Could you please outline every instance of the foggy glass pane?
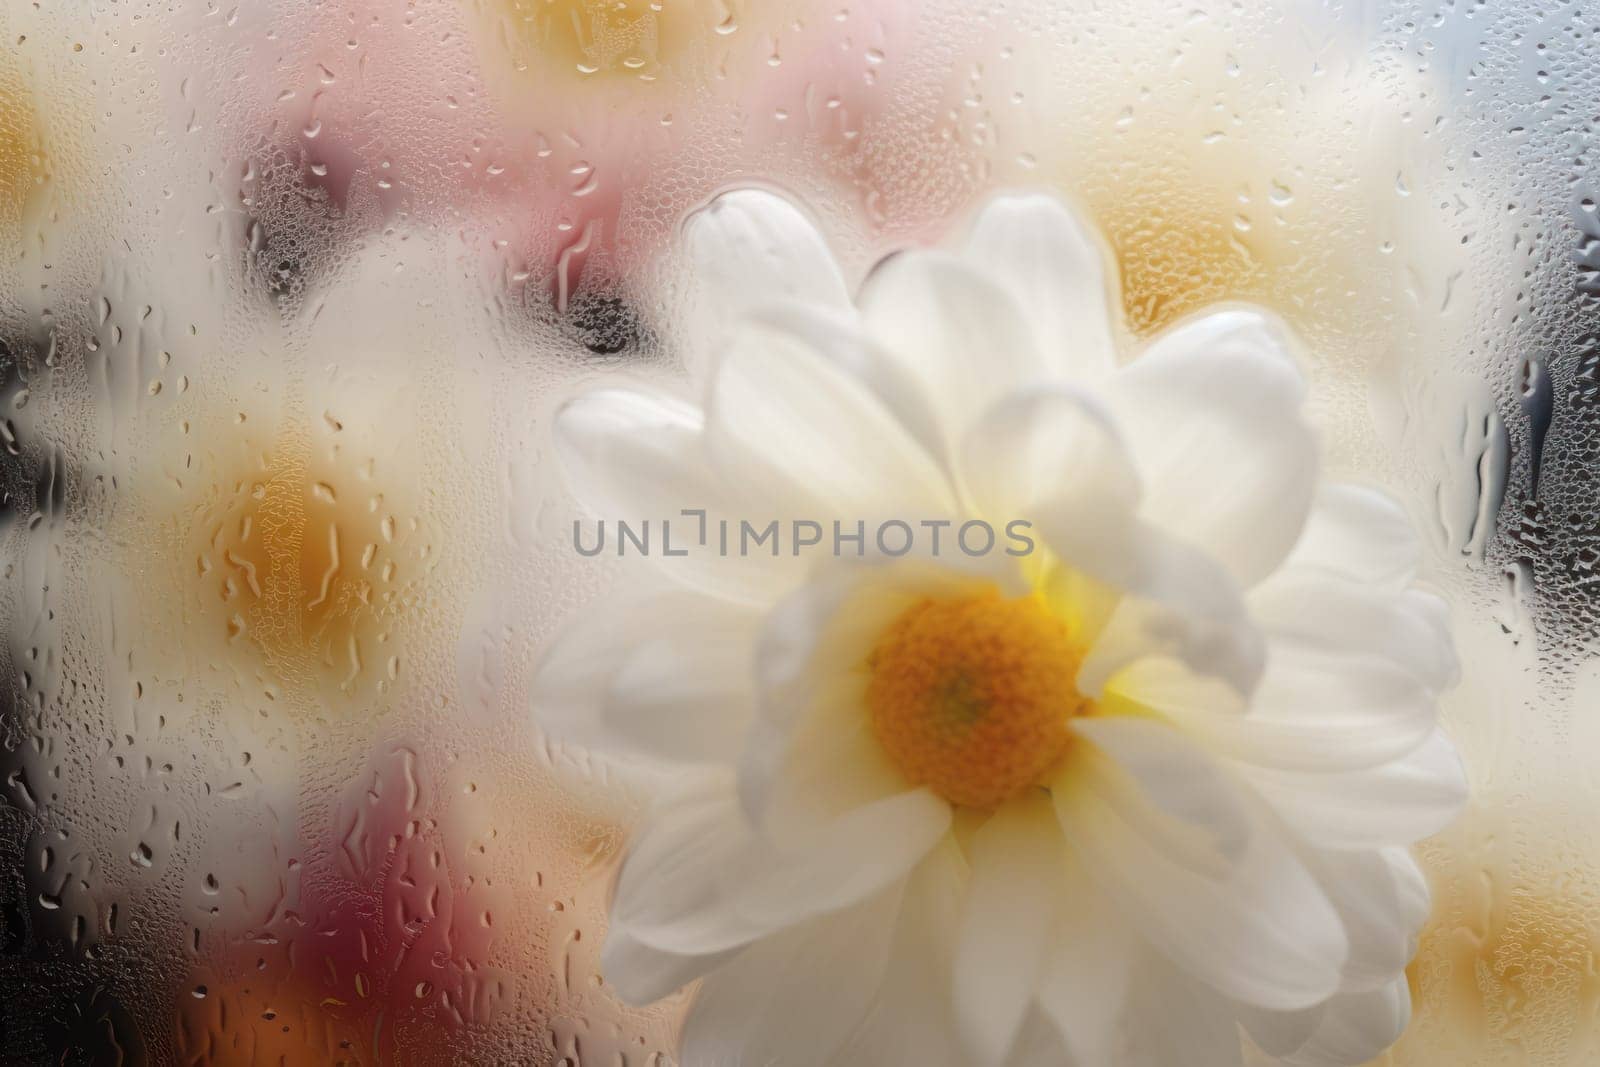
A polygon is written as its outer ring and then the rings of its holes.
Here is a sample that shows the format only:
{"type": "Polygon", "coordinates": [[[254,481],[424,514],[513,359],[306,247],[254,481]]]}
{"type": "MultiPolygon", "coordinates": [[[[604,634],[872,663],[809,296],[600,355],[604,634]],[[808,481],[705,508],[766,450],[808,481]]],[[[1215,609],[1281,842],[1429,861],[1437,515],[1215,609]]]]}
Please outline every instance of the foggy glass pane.
{"type": "Polygon", "coordinates": [[[804,204],[856,285],[884,255],[958,234],[993,190],[1044,187],[1065,196],[1102,231],[1120,271],[1122,315],[1141,340],[1218,301],[1266,305],[1298,333],[1327,472],[1389,491],[1423,535],[1423,581],[1447,598],[1463,677],[1441,706],[1473,787],[1467,813],[1417,850],[1433,888],[1432,914],[1408,973],[1414,1018],[1386,1065],[1592,1064],[1600,1055],[1594,963],[1600,863],[1595,817],[1600,429],[1600,9],[1519,1],[1320,3],[829,0],[292,0],[11,3],[0,9],[0,683],[0,1061],[19,1064],[673,1064],[691,991],[639,1008],[615,997],[599,964],[613,877],[653,784],[542,734],[529,715],[529,683],[542,652],[621,572],[572,555],[550,416],[580,385],[682,379],[698,289],[680,240],[685,216],[737,185],[779,189],[804,204]]]}

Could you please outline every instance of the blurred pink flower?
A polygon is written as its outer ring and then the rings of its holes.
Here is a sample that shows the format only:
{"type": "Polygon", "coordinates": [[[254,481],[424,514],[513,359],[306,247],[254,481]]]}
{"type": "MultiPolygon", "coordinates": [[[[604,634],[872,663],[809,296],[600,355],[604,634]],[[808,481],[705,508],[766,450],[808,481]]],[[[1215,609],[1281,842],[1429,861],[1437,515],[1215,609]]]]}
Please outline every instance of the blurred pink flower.
{"type": "Polygon", "coordinates": [[[434,3],[356,0],[299,9],[270,37],[281,50],[257,57],[255,98],[264,118],[267,152],[285,155],[301,186],[342,214],[363,213],[378,225],[406,215],[440,227],[457,227],[514,281],[546,286],[561,309],[587,271],[601,287],[617,282],[667,243],[674,214],[713,193],[718,185],[778,156],[822,156],[824,172],[850,157],[866,122],[884,109],[876,78],[891,45],[909,23],[896,4],[880,3],[847,10],[815,0],[789,0],[755,10],[715,0],[661,6],[637,0],[462,0],[434,3]]]}

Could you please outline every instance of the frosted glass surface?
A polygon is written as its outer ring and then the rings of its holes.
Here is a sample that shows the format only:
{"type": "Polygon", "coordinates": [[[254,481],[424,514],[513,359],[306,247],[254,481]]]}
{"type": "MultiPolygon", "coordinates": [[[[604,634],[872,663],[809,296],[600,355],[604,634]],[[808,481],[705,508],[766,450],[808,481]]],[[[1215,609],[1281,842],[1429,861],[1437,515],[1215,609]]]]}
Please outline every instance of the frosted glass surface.
{"type": "Polygon", "coordinates": [[[1427,582],[1448,596],[1466,674],[1443,712],[1468,764],[1475,796],[1459,824],[1421,848],[1436,902],[1410,975],[1416,1016],[1389,1065],[1591,1064],[1600,1056],[1596,802],[1600,416],[1600,12],[1577,4],[1477,2],[1316,4],[727,0],[600,6],[580,0],[97,0],[61,5],[11,0],[0,8],[0,677],[0,1036],[6,1063],[654,1064],[671,1062],[685,997],[644,1009],[622,1006],[599,975],[607,892],[643,787],[540,735],[528,716],[528,678],[541,648],[609,578],[559,552],[565,492],[550,462],[549,412],[577,386],[620,371],[660,379],[680,373],[680,310],[691,287],[676,239],[684,214],[733,184],[776,186],[806,203],[857,280],[885,252],[941,239],[996,187],[1050,187],[1070,197],[1101,226],[1121,267],[1125,316],[1144,335],[1217,300],[1268,304],[1300,332],[1330,473],[1389,489],[1425,533],[1427,582]]]}

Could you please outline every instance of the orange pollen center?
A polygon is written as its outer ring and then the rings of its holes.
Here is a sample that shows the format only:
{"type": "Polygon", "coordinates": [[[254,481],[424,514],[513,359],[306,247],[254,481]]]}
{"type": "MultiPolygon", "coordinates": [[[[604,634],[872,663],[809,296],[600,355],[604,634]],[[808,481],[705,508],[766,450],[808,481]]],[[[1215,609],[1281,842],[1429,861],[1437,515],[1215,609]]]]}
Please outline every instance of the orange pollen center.
{"type": "Polygon", "coordinates": [[[1042,781],[1060,762],[1070,742],[1069,719],[1087,710],[1088,702],[1076,691],[1075,678],[1081,658],[1064,624],[1036,597],[1006,599],[994,591],[958,600],[924,600],[908,608],[885,629],[866,662],[870,675],[866,696],[873,732],[891,759],[912,782],[930,787],[954,804],[988,810],[1042,781]]]}

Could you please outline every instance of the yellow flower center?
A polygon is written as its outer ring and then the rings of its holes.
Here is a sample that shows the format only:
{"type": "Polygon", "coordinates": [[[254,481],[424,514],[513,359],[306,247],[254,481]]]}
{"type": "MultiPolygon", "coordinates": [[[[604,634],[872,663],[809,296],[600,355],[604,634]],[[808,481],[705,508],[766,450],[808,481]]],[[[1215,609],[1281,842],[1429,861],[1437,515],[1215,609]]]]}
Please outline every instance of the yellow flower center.
{"type": "Polygon", "coordinates": [[[1089,702],[1076,691],[1075,678],[1081,658],[1065,624],[1036,596],[1007,599],[992,591],[958,600],[923,600],[905,611],[882,633],[867,662],[870,675],[866,697],[874,735],[895,764],[912,782],[930,787],[954,804],[991,809],[1039,782],[1059,764],[1070,742],[1069,719],[1086,711],[1089,702]]]}

